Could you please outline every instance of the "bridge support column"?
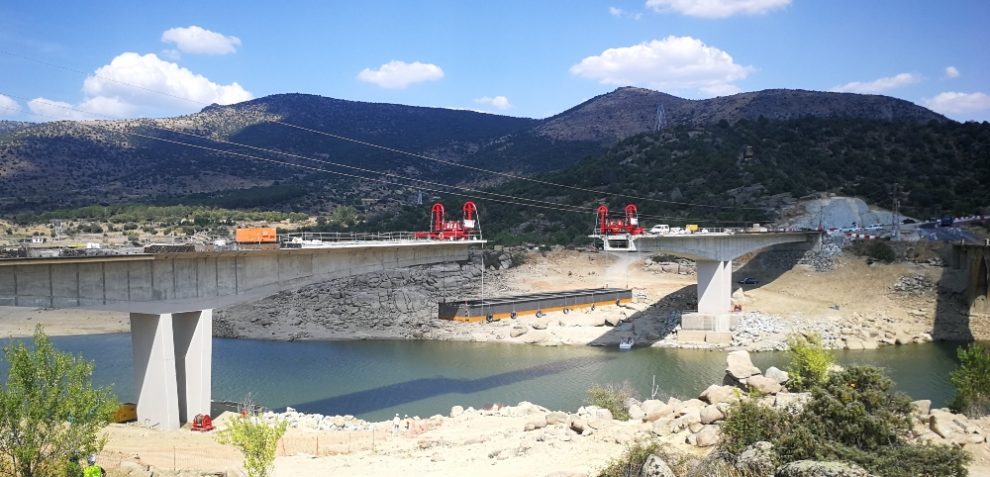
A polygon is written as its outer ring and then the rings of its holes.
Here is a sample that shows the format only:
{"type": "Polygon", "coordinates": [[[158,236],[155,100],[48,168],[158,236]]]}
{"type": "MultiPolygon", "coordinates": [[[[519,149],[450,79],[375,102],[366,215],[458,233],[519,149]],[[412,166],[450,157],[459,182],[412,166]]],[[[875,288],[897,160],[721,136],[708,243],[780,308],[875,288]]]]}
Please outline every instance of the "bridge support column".
{"type": "Polygon", "coordinates": [[[706,260],[696,260],[697,280],[698,313],[716,315],[731,312],[732,274],[732,261],[706,260]]]}
{"type": "Polygon", "coordinates": [[[212,309],[203,311],[168,314],[151,314],[131,313],[130,318],[137,401],[137,413],[139,421],[146,421],[163,429],[175,429],[198,414],[209,414],[211,405],[212,309]]]}

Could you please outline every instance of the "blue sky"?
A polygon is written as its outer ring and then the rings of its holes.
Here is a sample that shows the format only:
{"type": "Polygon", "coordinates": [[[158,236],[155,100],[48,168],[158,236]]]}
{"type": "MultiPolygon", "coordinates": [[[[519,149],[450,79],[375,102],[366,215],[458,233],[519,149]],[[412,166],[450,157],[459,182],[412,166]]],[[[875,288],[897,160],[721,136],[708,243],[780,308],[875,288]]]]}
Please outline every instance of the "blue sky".
{"type": "Polygon", "coordinates": [[[641,86],[695,99],[770,88],[792,88],[886,94],[927,106],[958,120],[990,120],[990,1],[780,0],[491,1],[233,2],[55,2],[45,0],[0,3],[0,119],[37,120],[175,115],[195,111],[212,102],[227,103],[278,93],[303,92],[351,100],[469,109],[536,118],[551,116],[594,96],[625,85],[641,86]]]}

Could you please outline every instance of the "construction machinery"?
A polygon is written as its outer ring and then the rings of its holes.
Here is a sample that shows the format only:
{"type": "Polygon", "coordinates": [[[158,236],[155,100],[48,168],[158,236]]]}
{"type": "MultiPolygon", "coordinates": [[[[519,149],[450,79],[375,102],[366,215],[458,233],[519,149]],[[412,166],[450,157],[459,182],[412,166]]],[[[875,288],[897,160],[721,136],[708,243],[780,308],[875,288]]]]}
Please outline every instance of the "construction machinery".
{"type": "Polygon", "coordinates": [[[461,220],[446,220],[444,206],[441,202],[434,203],[431,209],[431,217],[430,230],[425,232],[414,232],[413,237],[417,239],[448,240],[467,240],[481,234],[477,216],[477,205],[472,201],[466,201],[462,209],[463,215],[461,220]]]}
{"type": "Polygon", "coordinates": [[[599,206],[597,210],[596,235],[641,235],[646,231],[639,224],[637,206],[631,203],[624,208],[624,217],[620,218],[609,218],[609,208],[603,204],[599,206]]]}

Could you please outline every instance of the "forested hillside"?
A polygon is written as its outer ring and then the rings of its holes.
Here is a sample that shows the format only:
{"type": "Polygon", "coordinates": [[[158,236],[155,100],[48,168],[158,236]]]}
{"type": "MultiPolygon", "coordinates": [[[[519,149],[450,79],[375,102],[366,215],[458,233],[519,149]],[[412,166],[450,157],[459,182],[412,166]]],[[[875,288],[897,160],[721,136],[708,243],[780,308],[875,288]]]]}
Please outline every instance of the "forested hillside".
{"type": "MultiPolygon", "coordinates": [[[[594,224],[593,206],[605,202],[616,212],[629,200],[637,203],[647,224],[665,222],[722,225],[769,221],[775,218],[774,210],[796,198],[820,192],[861,197],[873,204],[890,204],[895,182],[903,194],[902,210],[907,214],[926,218],[944,213],[969,214],[990,207],[990,124],[941,122],[918,123],[852,119],[805,118],[785,121],[743,120],[733,124],[724,121],[707,127],[678,126],[658,133],[636,135],[615,145],[607,152],[563,171],[537,176],[542,180],[594,190],[587,192],[516,180],[498,187],[498,193],[586,207],[587,213],[552,211],[483,201],[482,213],[488,234],[501,242],[540,241],[569,242],[590,232],[594,224]],[[646,199],[626,199],[608,194],[641,196],[646,199]],[[683,206],[672,202],[700,204],[683,206]]],[[[410,211],[385,221],[394,226],[417,224],[423,211],[410,211]]],[[[462,200],[451,196],[449,208],[462,200]]]]}

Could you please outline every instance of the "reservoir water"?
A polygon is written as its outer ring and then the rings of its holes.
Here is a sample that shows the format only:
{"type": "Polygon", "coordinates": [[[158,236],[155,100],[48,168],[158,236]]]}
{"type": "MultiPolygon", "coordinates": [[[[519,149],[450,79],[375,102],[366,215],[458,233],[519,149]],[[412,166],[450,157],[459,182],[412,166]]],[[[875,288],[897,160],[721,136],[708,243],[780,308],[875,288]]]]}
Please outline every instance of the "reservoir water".
{"type": "MultiPolygon", "coordinates": [[[[352,414],[368,420],[385,420],[396,413],[425,416],[448,413],[452,405],[480,407],[492,403],[514,404],[526,400],[557,410],[574,411],[584,402],[586,390],[593,384],[628,382],[642,396],[648,397],[654,375],[663,397],[695,398],[708,385],[722,381],[726,352],[646,348],[623,352],[593,347],[546,347],[490,343],[425,342],[407,341],[292,342],[214,339],[213,400],[242,401],[249,392],[256,403],[278,410],[290,405],[300,411],[328,414],[352,414]]],[[[886,368],[899,389],[915,399],[931,399],[936,407],[945,405],[953,394],[947,375],[956,365],[954,343],[935,343],[856,351],[837,351],[839,364],[867,364],[886,368]]],[[[96,361],[95,381],[100,385],[112,384],[122,402],[134,401],[131,343],[128,333],[51,338],[58,348],[96,361]]],[[[762,369],[786,366],[785,353],[754,353],[753,362],[762,369]]],[[[7,377],[7,363],[0,359],[0,376],[7,377]]]]}

